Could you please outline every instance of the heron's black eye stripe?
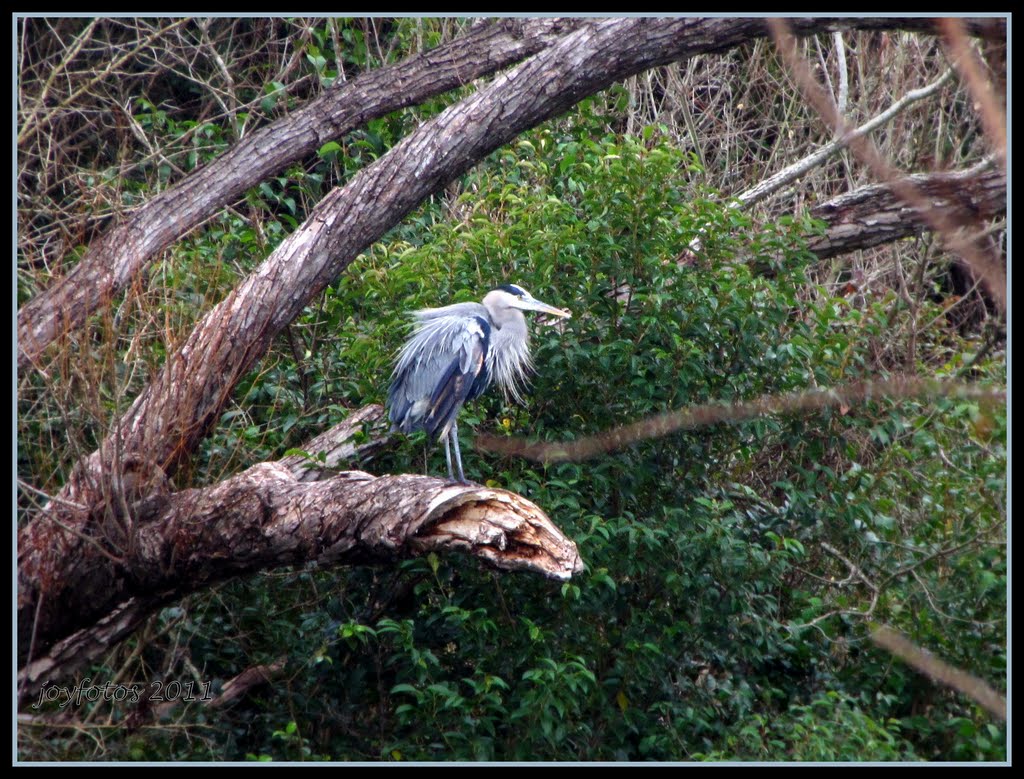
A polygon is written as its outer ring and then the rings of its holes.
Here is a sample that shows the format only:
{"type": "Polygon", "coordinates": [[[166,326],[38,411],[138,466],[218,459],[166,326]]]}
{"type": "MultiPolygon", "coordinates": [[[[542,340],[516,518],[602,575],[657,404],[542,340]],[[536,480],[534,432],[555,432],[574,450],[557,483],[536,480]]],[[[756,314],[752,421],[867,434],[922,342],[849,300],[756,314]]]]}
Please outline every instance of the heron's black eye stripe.
{"type": "Polygon", "coordinates": [[[504,284],[497,288],[504,291],[505,291],[517,297],[522,297],[526,294],[524,290],[516,285],[512,284],[504,284]]]}

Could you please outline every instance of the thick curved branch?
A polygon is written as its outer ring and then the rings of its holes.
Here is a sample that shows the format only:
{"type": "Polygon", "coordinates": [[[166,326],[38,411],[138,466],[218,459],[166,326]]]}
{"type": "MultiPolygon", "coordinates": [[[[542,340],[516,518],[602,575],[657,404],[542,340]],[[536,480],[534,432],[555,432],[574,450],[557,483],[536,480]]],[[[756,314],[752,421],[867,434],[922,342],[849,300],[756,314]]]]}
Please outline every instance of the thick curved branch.
{"type": "Polygon", "coordinates": [[[453,484],[436,478],[406,475],[377,477],[358,471],[345,472],[325,481],[302,483],[281,463],[262,463],[213,487],[181,491],[167,498],[157,516],[137,520],[127,549],[118,550],[117,561],[92,553],[88,569],[79,568],[78,578],[42,587],[42,570],[21,570],[21,616],[34,621],[36,655],[22,671],[22,695],[32,695],[44,682],[65,676],[131,633],[145,617],[164,604],[219,581],[283,566],[313,564],[324,566],[383,563],[433,552],[470,554],[501,570],[528,572],[563,581],[584,568],[575,545],[532,502],[504,490],[453,484]]]}
{"type": "Polygon", "coordinates": [[[123,291],[153,256],[269,176],[316,152],[323,144],[368,121],[471,82],[530,56],[583,22],[571,19],[507,19],[478,21],[464,36],[397,64],[362,73],[356,78],[338,84],[304,107],[248,135],[220,158],[197,170],[151,200],[91,244],[87,253],[73,270],[21,308],[18,317],[18,370],[37,362],[45,349],[62,334],[80,328],[90,314],[123,291]]]}

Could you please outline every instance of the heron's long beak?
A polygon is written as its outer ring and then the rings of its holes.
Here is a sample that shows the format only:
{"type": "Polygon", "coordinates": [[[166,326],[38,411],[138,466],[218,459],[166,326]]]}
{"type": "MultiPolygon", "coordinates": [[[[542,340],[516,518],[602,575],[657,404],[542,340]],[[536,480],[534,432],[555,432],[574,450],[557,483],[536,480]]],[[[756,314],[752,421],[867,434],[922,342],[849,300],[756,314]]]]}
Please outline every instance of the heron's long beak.
{"type": "Polygon", "coordinates": [[[531,297],[514,300],[512,306],[524,310],[535,311],[552,315],[561,318],[571,318],[571,313],[569,310],[556,308],[531,297]]]}

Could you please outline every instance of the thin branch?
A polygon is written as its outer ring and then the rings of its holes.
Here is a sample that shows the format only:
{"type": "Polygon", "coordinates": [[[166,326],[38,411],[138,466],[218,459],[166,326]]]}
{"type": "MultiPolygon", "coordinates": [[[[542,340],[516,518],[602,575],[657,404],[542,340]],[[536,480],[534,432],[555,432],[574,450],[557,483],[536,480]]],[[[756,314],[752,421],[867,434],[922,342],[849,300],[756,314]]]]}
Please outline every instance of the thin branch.
{"type": "Polygon", "coordinates": [[[838,31],[833,33],[833,40],[837,56],[837,66],[839,78],[839,84],[837,100],[837,108],[838,112],[841,116],[845,116],[847,110],[849,89],[849,83],[845,47],[842,32],[838,31]]]}
{"type": "MultiPolygon", "coordinates": [[[[860,568],[846,557],[834,547],[829,544],[822,542],[821,546],[825,551],[844,563],[850,571],[850,575],[846,581],[851,583],[854,579],[858,579],[863,583],[874,593],[875,597],[872,601],[876,600],[879,592],[879,587],[872,582],[860,568]]],[[[869,612],[873,609],[873,605],[869,612]]]]}
{"type": "Polygon", "coordinates": [[[79,511],[85,511],[88,507],[83,504],[70,501],[56,496],[52,496],[45,492],[29,484],[20,478],[17,481],[19,487],[46,499],[47,503],[54,502],[60,505],[79,511]]]}
{"type": "MultiPolygon", "coordinates": [[[[106,550],[98,540],[58,519],[55,512],[48,507],[44,507],[40,514],[45,520],[93,547],[111,562],[120,563],[124,561],[106,550]]],[[[58,496],[48,496],[53,503],[70,508],[76,511],[86,511],[88,507],[64,499],[58,496]]],[[[18,479],[19,486],[45,496],[45,493],[18,479]]]]}
{"type": "Polygon", "coordinates": [[[771,414],[809,414],[828,408],[839,408],[843,410],[852,405],[887,399],[895,400],[910,399],[925,401],[946,397],[982,399],[1005,403],[1005,390],[984,388],[974,385],[905,376],[900,376],[886,380],[857,382],[825,390],[809,390],[779,395],[766,395],[751,401],[738,403],[717,403],[689,407],[659,415],[634,423],[617,427],[603,433],[566,443],[534,442],[524,439],[479,435],[475,446],[483,451],[504,455],[514,455],[541,462],[576,462],[630,446],[640,441],[662,437],[678,432],[723,423],[736,423],[771,414]]]}
{"type": "MultiPolygon", "coordinates": [[[[82,33],[67,52],[57,67],[53,68],[41,90],[32,112],[24,121],[17,140],[19,145],[33,128],[40,112],[45,106],[48,93],[55,79],[66,70],[69,64],[77,55],[83,45],[91,38],[92,34],[100,20],[95,18],[82,33]]],[[[26,33],[23,37],[23,44],[28,37],[26,33]]]]}
{"type": "Polygon", "coordinates": [[[875,628],[871,635],[872,642],[888,651],[930,678],[967,696],[999,719],[1006,721],[1006,699],[981,679],[949,664],[917,646],[903,635],[888,626],[883,625],[875,628]]]}
{"type": "Polygon", "coordinates": [[[316,481],[334,475],[341,466],[365,462],[390,442],[389,426],[382,405],[370,404],[349,414],[343,421],[301,446],[311,456],[291,455],[283,458],[278,462],[288,469],[301,482],[316,481]],[[366,427],[370,436],[365,440],[355,440],[366,427]],[[322,460],[315,458],[322,454],[322,460]]]}
{"type": "Polygon", "coordinates": [[[933,95],[952,79],[954,71],[950,67],[938,79],[923,87],[908,92],[888,108],[844,136],[839,137],[804,158],[793,163],[777,173],[736,196],[742,206],[749,207],[769,197],[847,147],[852,140],[863,137],[890,121],[910,105],[933,95]]]}
{"type": "Polygon", "coordinates": [[[943,611],[935,601],[931,592],[922,577],[915,569],[910,572],[912,577],[917,583],[922,593],[934,612],[943,618],[948,620],[979,627],[986,627],[993,626],[1001,623],[998,621],[986,621],[970,619],[954,616],[943,611]]]}
{"type": "Polygon", "coordinates": [[[806,623],[789,625],[789,629],[795,631],[810,627],[815,627],[822,622],[836,616],[853,616],[864,618],[872,616],[877,606],[882,590],[868,578],[861,568],[851,561],[834,547],[826,543],[821,543],[822,549],[845,564],[849,571],[848,577],[840,582],[832,582],[836,586],[844,586],[858,580],[867,586],[872,592],[871,601],[866,609],[859,609],[845,608],[832,610],[813,619],[806,623]]]}

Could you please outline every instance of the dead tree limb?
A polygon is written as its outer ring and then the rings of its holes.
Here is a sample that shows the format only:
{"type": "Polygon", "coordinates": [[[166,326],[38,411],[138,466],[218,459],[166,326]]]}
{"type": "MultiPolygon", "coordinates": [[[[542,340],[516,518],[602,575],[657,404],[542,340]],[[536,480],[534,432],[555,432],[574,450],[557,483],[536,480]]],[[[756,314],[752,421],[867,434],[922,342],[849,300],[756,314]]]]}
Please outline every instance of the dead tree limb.
{"type": "MultiPolygon", "coordinates": [[[[116,560],[92,554],[89,569],[78,568],[75,578],[49,584],[42,598],[29,604],[23,631],[35,632],[35,655],[21,671],[21,697],[34,695],[42,684],[64,677],[106,652],[159,607],[219,581],[285,566],[314,564],[320,566],[382,564],[431,552],[469,554],[500,570],[533,572],[552,579],[566,580],[583,568],[575,543],[562,534],[538,507],[518,495],[499,489],[453,484],[437,478],[407,475],[376,477],[354,470],[320,482],[302,483],[281,463],[262,463],[210,488],[185,490],[170,496],[159,515],[137,522],[129,548],[115,551],[116,560]]],[[[40,582],[31,578],[34,571],[22,569],[22,594],[41,593],[40,582]]]]}
{"type": "Polygon", "coordinates": [[[231,679],[224,683],[221,693],[206,704],[207,708],[214,709],[227,707],[235,703],[254,689],[270,683],[284,672],[287,661],[287,657],[281,657],[272,663],[249,667],[231,679]]]}
{"type": "Polygon", "coordinates": [[[298,480],[303,482],[316,481],[327,477],[347,463],[364,463],[388,445],[391,439],[383,407],[378,404],[371,404],[353,412],[342,422],[319,435],[301,447],[311,456],[291,455],[282,459],[278,462],[288,469],[298,480]],[[365,431],[366,438],[359,436],[365,431]],[[315,459],[322,454],[324,459],[315,459]]]}
{"type": "MultiPolygon", "coordinates": [[[[913,205],[902,200],[891,182],[863,187],[811,208],[811,215],[827,223],[825,235],[809,237],[809,249],[822,259],[894,241],[930,230],[931,226],[926,217],[913,205]]],[[[987,162],[962,171],[939,173],[918,174],[908,177],[909,181],[927,200],[933,209],[942,209],[948,222],[967,228],[977,228],[983,221],[1006,212],[1007,181],[1005,172],[987,162]]]]}

